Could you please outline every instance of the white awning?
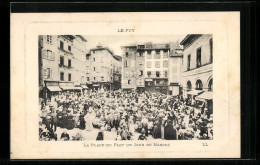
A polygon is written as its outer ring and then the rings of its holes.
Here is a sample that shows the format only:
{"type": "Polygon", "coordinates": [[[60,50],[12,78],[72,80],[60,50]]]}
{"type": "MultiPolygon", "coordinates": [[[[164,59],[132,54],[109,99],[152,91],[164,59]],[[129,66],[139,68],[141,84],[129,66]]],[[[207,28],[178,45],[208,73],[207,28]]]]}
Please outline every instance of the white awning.
{"type": "Polygon", "coordinates": [[[192,90],[188,92],[187,93],[187,94],[192,95],[198,95],[202,93],[204,91],[198,90],[192,90]]]}
{"type": "Polygon", "coordinates": [[[73,90],[81,90],[83,88],[78,86],[73,88],[75,89],[73,90]]]}
{"type": "Polygon", "coordinates": [[[85,85],[81,85],[81,86],[83,89],[87,89],[89,88],[85,85]]]}
{"type": "Polygon", "coordinates": [[[57,92],[62,90],[58,87],[60,86],[47,86],[47,89],[51,91],[52,92],[57,92]]]}
{"type": "Polygon", "coordinates": [[[212,100],[213,98],[213,92],[209,91],[207,91],[195,97],[195,100],[200,100],[201,101],[208,100],[212,100]]]}
{"type": "Polygon", "coordinates": [[[93,84],[94,87],[99,87],[99,85],[97,84],[93,84]]]}
{"type": "Polygon", "coordinates": [[[152,79],[146,79],[145,81],[146,81],[150,82],[154,80],[152,79]]]}
{"type": "Polygon", "coordinates": [[[73,90],[74,88],[74,86],[60,86],[60,88],[62,88],[64,90],[73,90]]]}

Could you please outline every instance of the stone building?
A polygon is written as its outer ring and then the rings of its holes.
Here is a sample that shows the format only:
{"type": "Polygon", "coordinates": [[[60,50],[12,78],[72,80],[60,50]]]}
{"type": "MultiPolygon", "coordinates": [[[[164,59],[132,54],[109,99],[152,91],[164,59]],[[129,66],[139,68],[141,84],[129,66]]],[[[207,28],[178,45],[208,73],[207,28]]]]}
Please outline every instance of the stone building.
{"type": "Polygon", "coordinates": [[[177,96],[178,95],[182,94],[182,87],[181,89],[182,81],[182,63],[183,53],[183,49],[180,49],[179,43],[175,43],[177,44],[171,46],[171,49],[169,57],[169,66],[168,70],[169,74],[168,79],[169,91],[169,95],[177,96]]]}
{"type": "Polygon", "coordinates": [[[187,98],[187,97],[201,101],[207,101],[208,105],[212,108],[212,104],[213,96],[212,92],[213,90],[213,42],[212,35],[208,34],[200,35],[202,34],[189,34],[181,41],[181,45],[183,45],[184,52],[183,59],[183,68],[182,66],[183,74],[182,82],[183,90],[183,96],[187,98]]]}
{"type": "Polygon", "coordinates": [[[168,59],[169,59],[170,46],[168,43],[164,44],[157,44],[147,43],[145,46],[145,91],[150,92],[157,92],[167,94],[168,92],[168,69],[169,63],[168,59]]]}
{"type": "Polygon", "coordinates": [[[121,58],[118,56],[114,55],[114,54],[109,48],[105,47],[104,47],[100,44],[98,44],[96,48],[90,49],[90,53],[86,56],[89,66],[85,66],[87,67],[87,82],[89,82],[89,84],[92,84],[91,87],[96,90],[111,90],[115,88],[119,88],[118,84],[121,79],[121,58]],[[113,84],[114,80],[115,77],[116,79],[115,83],[118,85],[113,84]]]}
{"type": "Polygon", "coordinates": [[[38,37],[39,41],[39,49],[38,53],[39,57],[39,92],[42,97],[46,97],[53,93],[58,92],[62,90],[81,90],[82,88],[74,87],[78,85],[84,84],[85,80],[84,77],[85,73],[84,62],[85,64],[86,44],[86,40],[83,36],[77,35],[42,35],[38,37]]]}
{"type": "MultiPolygon", "coordinates": [[[[169,76],[169,62],[172,57],[170,57],[170,51],[181,47],[178,42],[174,43],[167,43],[155,44],[148,42],[149,43],[126,46],[122,46],[121,48],[123,52],[123,64],[124,62],[123,71],[122,87],[125,91],[130,89],[139,91],[156,92],[168,94],[170,89],[168,80],[169,76]]],[[[175,64],[181,66],[181,62],[177,62],[179,63],[175,64]]],[[[181,75],[180,71],[177,72],[181,75]]],[[[178,74],[178,79],[180,76],[178,74]]]]}
{"type": "Polygon", "coordinates": [[[136,88],[136,57],[137,49],[136,45],[131,45],[129,46],[121,46],[121,48],[123,52],[122,59],[123,57],[122,63],[123,61],[122,74],[122,79],[121,86],[123,90],[135,90],[136,88]]]}

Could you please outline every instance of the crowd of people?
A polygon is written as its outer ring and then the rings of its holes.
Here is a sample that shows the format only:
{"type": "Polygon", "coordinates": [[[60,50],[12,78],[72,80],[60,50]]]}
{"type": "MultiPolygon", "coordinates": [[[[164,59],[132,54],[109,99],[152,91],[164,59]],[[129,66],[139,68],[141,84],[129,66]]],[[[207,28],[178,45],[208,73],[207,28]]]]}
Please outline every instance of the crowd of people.
{"type": "Polygon", "coordinates": [[[68,132],[69,130],[78,129],[91,132],[95,129],[99,130],[95,140],[104,140],[104,132],[115,132],[115,136],[114,140],[147,140],[149,136],[154,139],[175,140],[208,139],[213,138],[213,115],[207,108],[207,104],[205,103],[199,108],[195,106],[195,103],[188,105],[189,99],[185,99],[181,96],[172,96],[159,93],[146,93],[116,91],[95,91],[89,90],[86,92],[71,92],[73,91],[61,92],[51,96],[46,105],[42,98],[40,101],[39,136],[40,140],[65,140],[84,140],[84,136],[79,133],[71,137],[68,132]],[[60,137],[57,136],[57,128],[61,128],[64,129],[60,137]],[[137,134],[139,139],[132,139],[137,134]]]}

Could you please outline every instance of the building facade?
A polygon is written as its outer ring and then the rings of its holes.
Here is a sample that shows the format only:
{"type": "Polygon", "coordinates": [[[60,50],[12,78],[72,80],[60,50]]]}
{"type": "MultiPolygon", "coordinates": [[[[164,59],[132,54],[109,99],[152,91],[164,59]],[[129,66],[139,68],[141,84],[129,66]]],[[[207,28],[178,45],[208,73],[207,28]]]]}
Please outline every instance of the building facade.
{"type": "Polygon", "coordinates": [[[182,87],[181,89],[182,81],[182,67],[183,49],[178,49],[179,45],[177,45],[170,51],[169,62],[169,66],[168,70],[169,74],[168,80],[169,90],[169,95],[177,96],[178,95],[182,94],[182,87]]]}
{"type": "Polygon", "coordinates": [[[80,88],[75,88],[75,84],[76,85],[84,84],[85,80],[84,78],[85,74],[85,68],[83,67],[85,62],[86,46],[86,40],[83,36],[77,35],[76,36],[70,35],[43,35],[39,37],[39,52],[38,50],[39,58],[39,87],[40,91],[39,92],[41,96],[46,97],[48,94],[48,92],[58,92],[62,90],[75,90],[80,88]]]}
{"type": "Polygon", "coordinates": [[[167,94],[168,92],[168,74],[169,58],[170,46],[167,42],[167,44],[156,44],[148,43],[146,44],[145,55],[145,91],[150,92],[157,92],[167,94]]]}
{"type": "Polygon", "coordinates": [[[135,90],[136,88],[136,56],[137,50],[136,45],[132,45],[130,46],[121,46],[121,49],[123,53],[122,58],[123,58],[122,77],[122,81],[121,85],[123,90],[135,90]]]}
{"type": "Polygon", "coordinates": [[[114,55],[112,51],[109,48],[103,47],[100,43],[96,48],[90,49],[90,53],[86,56],[89,65],[87,67],[87,81],[88,83],[93,85],[91,85],[93,89],[98,90],[98,89],[105,90],[111,90],[117,88],[119,88],[118,83],[121,84],[121,57],[114,55]]]}
{"type": "Polygon", "coordinates": [[[212,35],[208,34],[203,35],[197,34],[192,34],[186,36],[181,43],[184,49],[183,64],[182,71],[183,69],[183,77],[182,81],[183,91],[183,96],[187,98],[194,99],[198,98],[198,96],[202,94],[206,96],[207,94],[207,98],[204,98],[212,109],[212,105],[213,77],[213,40],[212,35]]]}
{"type": "MultiPolygon", "coordinates": [[[[169,62],[171,61],[170,52],[171,48],[173,50],[181,47],[178,42],[172,43],[152,44],[150,41],[149,43],[127,46],[122,46],[121,48],[123,52],[123,64],[124,62],[123,71],[122,88],[125,90],[135,90],[139,91],[156,92],[168,94],[170,89],[168,80],[169,76],[169,62]]],[[[181,61],[176,64],[177,65],[181,66],[181,61]]],[[[179,75],[181,73],[178,71],[179,75]]],[[[171,64],[175,65],[175,63],[171,64]]],[[[180,75],[177,76],[180,77],[180,75]]]]}

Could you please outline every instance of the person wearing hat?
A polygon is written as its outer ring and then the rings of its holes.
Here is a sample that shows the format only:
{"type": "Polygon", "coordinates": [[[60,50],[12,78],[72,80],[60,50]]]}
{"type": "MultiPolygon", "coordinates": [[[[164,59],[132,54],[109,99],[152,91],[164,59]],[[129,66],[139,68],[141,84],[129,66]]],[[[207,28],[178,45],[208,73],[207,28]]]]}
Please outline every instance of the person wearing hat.
{"type": "MultiPolygon", "coordinates": [[[[55,132],[56,132],[57,122],[57,114],[54,110],[53,113],[51,115],[51,127],[54,131],[55,132]]],[[[58,110],[57,109],[57,111],[58,111],[58,110]]]]}
{"type": "Polygon", "coordinates": [[[60,139],[66,141],[70,140],[70,137],[68,133],[66,132],[68,131],[64,131],[61,135],[60,139]]]}
{"type": "Polygon", "coordinates": [[[147,140],[146,136],[145,135],[145,131],[146,130],[142,129],[141,134],[138,138],[138,140],[147,140]]]}
{"type": "Polygon", "coordinates": [[[159,120],[160,119],[157,119],[154,124],[153,132],[153,136],[155,139],[160,138],[161,138],[161,124],[159,120]]]}
{"type": "Polygon", "coordinates": [[[124,123],[123,128],[121,134],[122,141],[123,140],[130,140],[131,138],[129,131],[127,129],[127,125],[125,124],[124,123]]]}
{"type": "Polygon", "coordinates": [[[143,119],[141,120],[142,128],[144,128],[145,132],[145,135],[148,136],[148,120],[146,116],[143,116],[143,119]]]}

